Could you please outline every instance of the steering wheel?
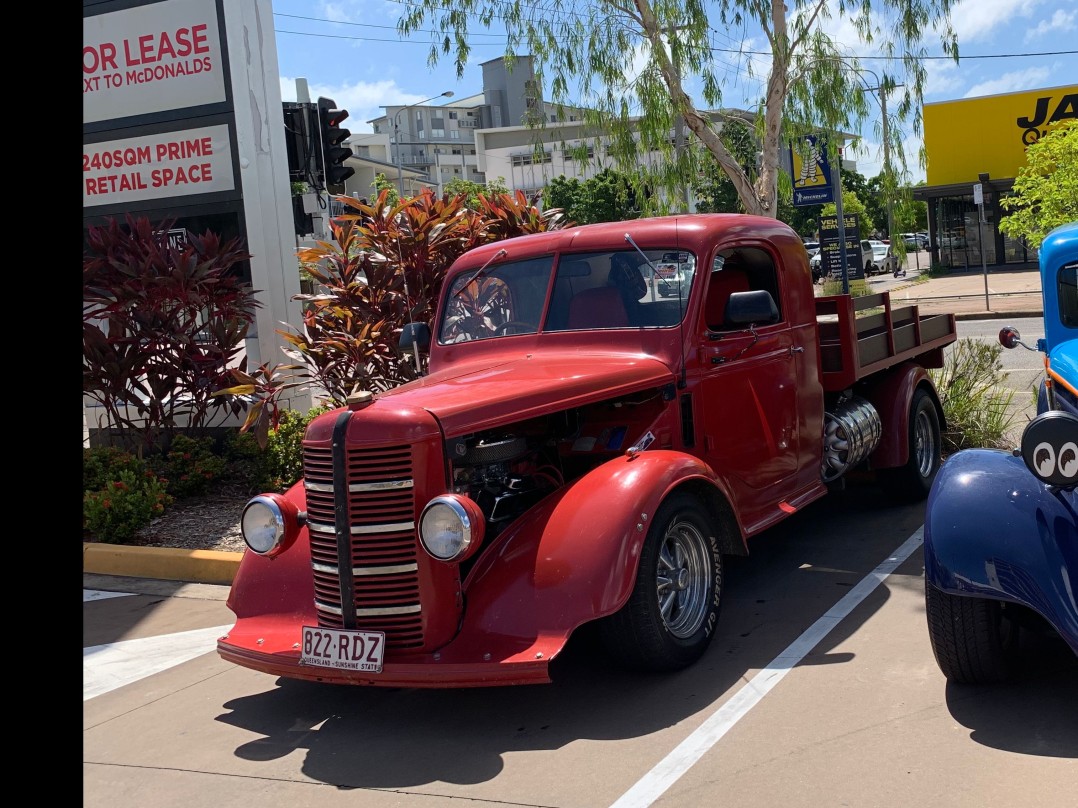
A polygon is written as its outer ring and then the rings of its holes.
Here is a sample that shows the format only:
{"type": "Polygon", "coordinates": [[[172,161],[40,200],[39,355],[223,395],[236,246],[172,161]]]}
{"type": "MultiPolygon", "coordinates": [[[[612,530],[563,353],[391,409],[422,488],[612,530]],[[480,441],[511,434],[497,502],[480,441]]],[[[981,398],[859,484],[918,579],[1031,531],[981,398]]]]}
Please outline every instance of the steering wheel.
{"type": "Polygon", "coordinates": [[[495,327],[493,331],[495,336],[506,334],[513,329],[517,329],[516,333],[532,333],[537,331],[537,325],[522,321],[510,320],[502,323],[495,327]]]}

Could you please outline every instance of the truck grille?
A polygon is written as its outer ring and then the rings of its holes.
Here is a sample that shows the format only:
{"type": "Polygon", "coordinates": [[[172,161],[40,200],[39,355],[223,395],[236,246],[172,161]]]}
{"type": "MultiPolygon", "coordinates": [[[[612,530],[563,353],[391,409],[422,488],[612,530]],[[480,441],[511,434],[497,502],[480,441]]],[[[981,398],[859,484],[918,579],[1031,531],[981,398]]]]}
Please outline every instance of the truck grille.
{"type": "Polygon", "coordinates": [[[385,632],[387,648],[403,650],[418,648],[424,644],[417,559],[415,487],[412,449],[408,444],[373,448],[346,448],[345,463],[350,557],[341,560],[336,532],[333,459],[330,447],[303,446],[303,462],[316,608],[321,626],[334,628],[353,627],[385,632]],[[352,594],[350,603],[343,603],[348,591],[352,594]]]}

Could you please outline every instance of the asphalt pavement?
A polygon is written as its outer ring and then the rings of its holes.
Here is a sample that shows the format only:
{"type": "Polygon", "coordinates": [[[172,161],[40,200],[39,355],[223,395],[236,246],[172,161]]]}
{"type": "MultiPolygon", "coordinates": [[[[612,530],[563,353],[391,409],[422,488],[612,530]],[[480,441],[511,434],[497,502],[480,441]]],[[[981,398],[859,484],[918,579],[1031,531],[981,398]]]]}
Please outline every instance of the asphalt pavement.
{"type": "MultiPolygon", "coordinates": [[[[1040,275],[1036,265],[1026,265],[1019,268],[998,268],[959,270],[931,278],[924,277],[918,268],[919,263],[927,266],[927,254],[922,252],[907,255],[907,276],[896,279],[889,275],[871,277],[868,281],[873,292],[889,291],[893,305],[916,305],[921,314],[954,313],[959,320],[992,319],[1003,317],[1041,317],[1043,313],[1040,275]]],[[[120,576],[132,579],[165,580],[207,584],[230,585],[243,553],[136,547],[99,543],[83,543],[84,583],[87,576],[120,576]]]]}

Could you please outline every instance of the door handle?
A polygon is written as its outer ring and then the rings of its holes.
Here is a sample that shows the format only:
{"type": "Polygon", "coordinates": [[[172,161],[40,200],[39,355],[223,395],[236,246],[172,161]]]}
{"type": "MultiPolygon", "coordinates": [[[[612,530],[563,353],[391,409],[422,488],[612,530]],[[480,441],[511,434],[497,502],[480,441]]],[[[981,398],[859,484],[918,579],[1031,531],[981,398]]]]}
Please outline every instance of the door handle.
{"type": "Polygon", "coordinates": [[[805,349],[803,346],[791,346],[789,350],[791,357],[795,353],[804,353],[805,349]]]}

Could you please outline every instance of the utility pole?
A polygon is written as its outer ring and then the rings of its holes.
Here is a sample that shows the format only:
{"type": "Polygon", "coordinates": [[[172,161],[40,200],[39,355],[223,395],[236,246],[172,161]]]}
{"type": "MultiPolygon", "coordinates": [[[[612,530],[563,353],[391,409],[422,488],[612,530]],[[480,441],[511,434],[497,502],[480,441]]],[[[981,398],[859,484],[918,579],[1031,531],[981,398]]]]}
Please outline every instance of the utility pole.
{"type": "MultiPolygon", "coordinates": [[[[873,75],[876,81],[876,87],[865,87],[865,91],[877,93],[881,109],[882,120],[881,129],[883,144],[884,192],[886,196],[887,222],[887,237],[889,241],[893,238],[894,225],[893,202],[893,181],[891,167],[889,133],[889,120],[887,110],[887,91],[883,86],[879,76],[873,71],[863,68],[853,68],[857,72],[864,72],[873,75]]],[[[891,89],[902,88],[904,84],[895,84],[891,89]]]]}

